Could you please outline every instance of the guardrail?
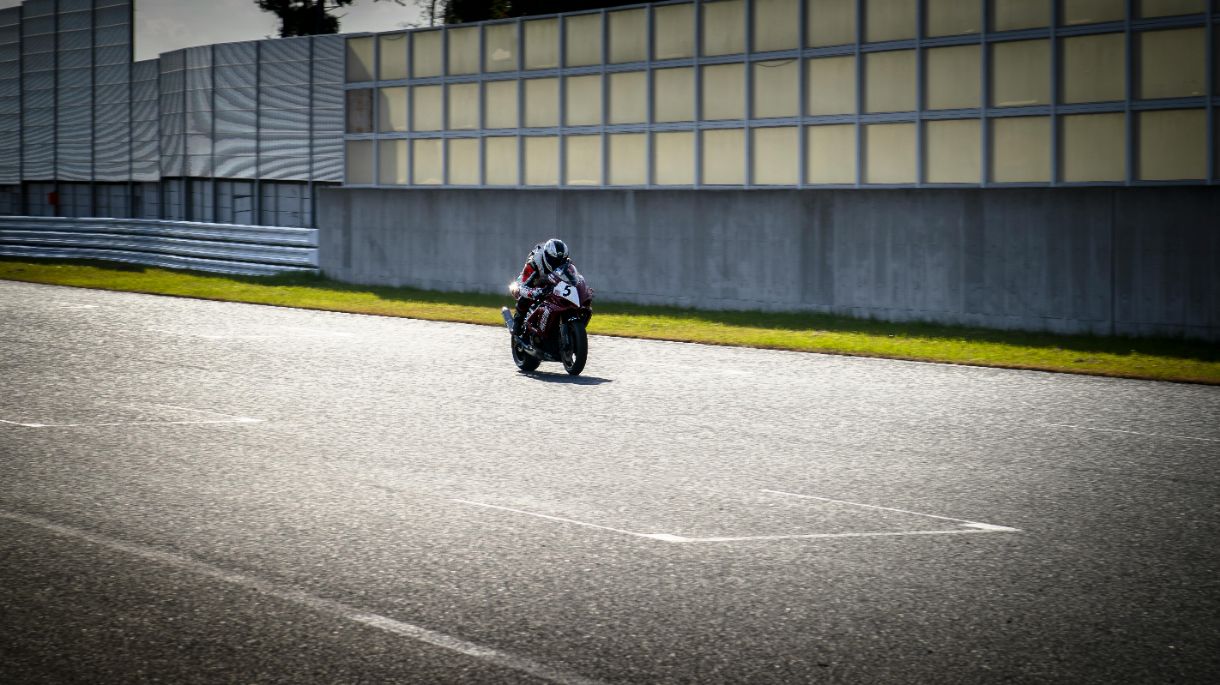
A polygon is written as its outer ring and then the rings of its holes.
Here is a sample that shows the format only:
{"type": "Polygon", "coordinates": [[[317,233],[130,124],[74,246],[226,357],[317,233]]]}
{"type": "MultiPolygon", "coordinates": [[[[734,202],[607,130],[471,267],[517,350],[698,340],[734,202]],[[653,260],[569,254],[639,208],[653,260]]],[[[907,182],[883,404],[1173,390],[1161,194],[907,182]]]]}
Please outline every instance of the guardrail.
{"type": "Polygon", "coordinates": [[[299,271],[317,272],[317,229],[110,218],[61,218],[0,216],[0,255],[13,256],[110,260],[173,268],[246,275],[263,275],[299,271]]]}

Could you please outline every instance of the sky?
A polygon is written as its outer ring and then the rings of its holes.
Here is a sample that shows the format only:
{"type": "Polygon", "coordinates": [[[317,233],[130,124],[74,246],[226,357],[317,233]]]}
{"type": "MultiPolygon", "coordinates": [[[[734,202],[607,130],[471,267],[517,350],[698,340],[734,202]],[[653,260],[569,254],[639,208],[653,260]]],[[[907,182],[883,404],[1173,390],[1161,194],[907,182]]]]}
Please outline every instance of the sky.
{"type": "MultiPolygon", "coordinates": [[[[260,39],[278,36],[278,22],[273,14],[261,12],[253,0],[135,0],[135,60],[155,58],[161,53],[192,46],[260,39]]],[[[403,6],[391,0],[355,0],[353,5],[341,11],[340,29],[341,33],[386,31],[417,25],[423,20],[414,0],[403,0],[403,6]]],[[[0,0],[0,9],[20,5],[21,0],[0,0]]]]}

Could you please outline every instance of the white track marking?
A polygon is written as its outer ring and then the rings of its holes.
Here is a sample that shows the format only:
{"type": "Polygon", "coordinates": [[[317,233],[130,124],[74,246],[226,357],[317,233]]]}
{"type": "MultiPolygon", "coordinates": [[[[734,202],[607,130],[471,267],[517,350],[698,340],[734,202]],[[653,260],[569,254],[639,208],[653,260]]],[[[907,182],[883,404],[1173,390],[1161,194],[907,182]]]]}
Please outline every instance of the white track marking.
{"type": "Polygon", "coordinates": [[[367,612],[343,603],[323,598],[246,575],[229,571],[185,556],[111,538],[37,517],[1,510],[0,517],[57,534],[166,565],[294,603],[309,609],[368,626],[396,635],[475,658],[494,665],[518,671],[548,681],[565,685],[600,685],[598,681],[535,661],[471,642],[423,627],[367,612]]]}
{"type": "Polygon", "coordinates": [[[246,417],[236,417],[236,419],[185,421],[138,421],[93,423],[61,424],[23,423],[4,421],[0,422],[30,428],[83,428],[129,426],[162,426],[195,425],[236,424],[260,423],[263,419],[258,419],[246,417]]]}
{"type": "Polygon", "coordinates": [[[899,512],[962,523],[960,528],[939,530],[872,532],[793,534],[778,535],[691,537],[665,533],[643,533],[508,507],[463,499],[452,498],[450,501],[525,515],[538,518],[663,542],[683,544],[813,539],[888,537],[967,534],[1002,532],[1021,532],[1019,529],[889,508],[768,490],[763,490],[770,493],[822,500],[838,503],[899,512]]]}
{"type": "Polygon", "coordinates": [[[288,338],[328,338],[353,337],[354,333],[343,331],[334,331],[322,329],[316,329],[289,327],[282,327],[271,332],[246,334],[238,333],[229,334],[204,332],[185,330],[147,329],[151,332],[171,335],[195,337],[210,340],[278,340],[288,338]]]}
{"type": "Polygon", "coordinates": [[[262,423],[262,419],[232,415],[209,410],[154,403],[149,402],[130,406],[134,407],[149,406],[221,416],[226,418],[222,419],[175,421],[137,421],[86,423],[29,423],[1,420],[0,423],[32,428],[64,428],[97,427],[132,426],[146,425],[151,426],[186,425],[234,424],[262,423]]]}
{"type": "Polygon", "coordinates": [[[1220,439],[1168,434],[1149,433],[1143,432],[1117,429],[1099,428],[1057,423],[1044,423],[1043,426],[1067,428],[1071,429],[1103,432],[1107,432],[1137,435],[1149,437],[1157,437],[1179,439],[1214,442],[1220,442],[1220,439]]]}
{"type": "Polygon", "coordinates": [[[646,535],[636,534],[641,536],[673,543],[701,543],[785,540],[888,537],[971,534],[991,532],[1017,532],[1016,529],[997,527],[987,529],[962,527],[958,529],[911,531],[807,534],[756,536],[687,538],[682,536],[664,534],[646,535]]]}
{"type": "Polygon", "coordinates": [[[664,534],[651,535],[584,522],[572,519],[548,515],[502,506],[462,499],[451,498],[451,501],[487,508],[501,510],[580,526],[640,537],[662,539],[664,534]]]}
{"type": "Polygon", "coordinates": [[[961,523],[973,528],[986,531],[1021,532],[1017,529],[955,518],[929,514],[902,509],[866,504],[815,496],[763,489],[762,492],[805,499],[810,499],[867,508],[908,514],[961,523]]]}

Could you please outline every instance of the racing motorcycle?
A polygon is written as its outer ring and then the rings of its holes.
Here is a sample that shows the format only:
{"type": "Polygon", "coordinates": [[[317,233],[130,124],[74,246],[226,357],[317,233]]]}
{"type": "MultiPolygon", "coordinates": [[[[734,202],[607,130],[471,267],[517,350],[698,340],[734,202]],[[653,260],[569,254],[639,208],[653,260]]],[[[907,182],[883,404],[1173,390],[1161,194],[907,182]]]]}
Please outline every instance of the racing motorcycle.
{"type": "MultiPolygon", "coordinates": [[[[542,361],[561,362],[569,375],[579,375],[587,362],[588,347],[586,326],[592,314],[591,304],[593,292],[575,266],[569,262],[557,268],[547,276],[548,290],[528,311],[524,319],[523,331],[515,331],[513,312],[507,307],[502,307],[502,316],[510,332],[512,357],[519,370],[527,372],[535,370],[542,361]]],[[[509,288],[515,297],[519,286],[515,281],[509,288]]]]}

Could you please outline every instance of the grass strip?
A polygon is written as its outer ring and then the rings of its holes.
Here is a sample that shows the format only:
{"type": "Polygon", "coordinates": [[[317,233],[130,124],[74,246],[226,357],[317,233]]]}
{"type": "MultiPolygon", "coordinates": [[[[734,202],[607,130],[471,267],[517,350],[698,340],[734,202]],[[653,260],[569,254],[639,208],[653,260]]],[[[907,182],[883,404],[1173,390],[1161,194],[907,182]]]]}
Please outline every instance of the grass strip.
{"type": "MultiPolygon", "coordinates": [[[[1210,384],[1220,384],[1220,344],[1186,340],[1057,335],[918,323],[893,323],[822,314],[699,310],[598,302],[589,329],[591,334],[813,352],[1210,384]]],[[[0,258],[0,279],[228,301],[497,326],[502,324],[498,308],[511,302],[506,296],[426,291],[419,289],[349,285],[306,273],[264,277],[228,276],[105,262],[0,258]]]]}

